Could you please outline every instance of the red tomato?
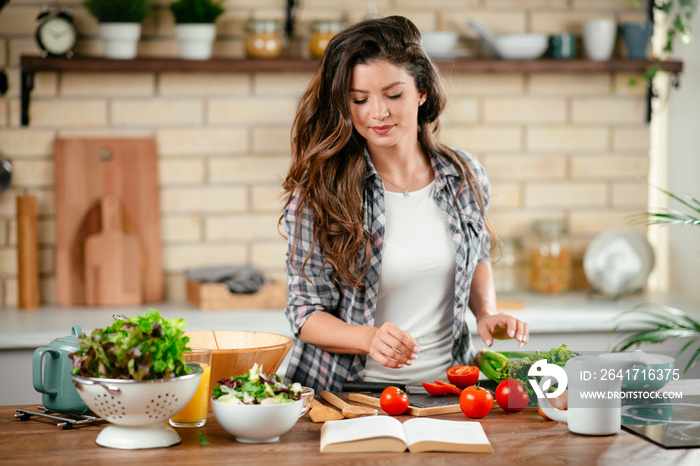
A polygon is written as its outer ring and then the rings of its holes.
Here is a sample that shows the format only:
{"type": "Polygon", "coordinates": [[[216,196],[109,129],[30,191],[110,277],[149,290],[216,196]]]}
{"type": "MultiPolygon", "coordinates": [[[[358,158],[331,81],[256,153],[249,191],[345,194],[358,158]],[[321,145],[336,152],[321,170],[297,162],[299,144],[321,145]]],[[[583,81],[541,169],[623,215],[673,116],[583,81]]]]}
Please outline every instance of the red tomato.
{"type": "Polygon", "coordinates": [[[471,386],[463,390],[460,396],[460,407],[463,413],[469,418],[478,419],[482,418],[490,412],[492,408],[494,400],[493,395],[487,390],[478,386],[471,386]]]}
{"type": "Polygon", "coordinates": [[[460,395],[462,393],[462,389],[453,384],[444,382],[438,380],[434,380],[436,384],[447,388],[451,390],[449,391],[454,394],[460,395]]]}
{"type": "Polygon", "coordinates": [[[451,388],[447,387],[437,384],[425,383],[424,381],[423,385],[424,389],[431,395],[444,395],[452,392],[451,388]]]}
{"type": "Polygon", "coordinates": [[[404,413],[408,407],[409,403],[409,399],[405,392],[396,387],[391,386],[384,389],[380,398],[380,406],[388,415],[398,415],[404,413]]]}
{"type": "MultiPolygon", "coordinates": [[[[561,395],[555,398],[550,398],[549,401],[552,407],[558,410],[567,410],[568,406],[568,391],[564,391],[561,395]]],[[[547,416],[546,416],[542,408],[538,407],[538,411],[543,418],[547,420],[552,420],[547,416]]]]}
{"type": "Polygon", "coordinates": [[[529,396],[520,381],[510,378],[500,382],[495,391],[495,397],[499,406],[506,411],[515,412],[523,410],[529,404],[529,396]]]}
{"type": "Polygon", "coordinates": [[[449,382],[462,389],[476,384],[479,377],[479,368],[476,366],[452,366],[447,371],[447,375],[449,382]]]}

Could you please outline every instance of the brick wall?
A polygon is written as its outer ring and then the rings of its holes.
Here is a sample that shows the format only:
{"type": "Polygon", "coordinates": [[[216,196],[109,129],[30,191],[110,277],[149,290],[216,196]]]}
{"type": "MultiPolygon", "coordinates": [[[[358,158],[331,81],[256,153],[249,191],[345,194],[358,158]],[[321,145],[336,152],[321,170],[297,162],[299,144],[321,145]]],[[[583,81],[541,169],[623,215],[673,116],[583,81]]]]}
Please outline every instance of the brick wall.
{"type": "MultiPolygon", "coordinates": [[[[0,65],[10,74],[10,92],[0,100],[0,148],[15,166],[13,188],[0,197],[0,306],[17,306],[15,195],[26,191],[38,197],[42,302],[55,304],[54,227],[52,146],[56,136],[155,136],[158,142],[163,259],[167,301],[184,301],[183,271],[187,268],[214,264],[257,263],[272,277],[283,278],[285,242],[276,231],[281,203],[279,181],[288,166],[290,126],[298,96],[310,78],[310,74],[219,74],[137,73],[129,74],[37,73],[32,99],[30,127],[19,126],[19,59],[22,54],[39,54],[32,35],[44,0],[13,0],[0,14],[0,65]]],[[[451,99],[443,120],[442,141],[475,153],[485,165],[493,183],[492,219],[500,236],[523,238],[537,218],[565,218],[570,224],[578,268],[586,245],[597,232],[624,226],[624,215],[645,208],[650,133],[645,120],[645,88],[628,88],[626,75],[604,74],[455,74],[446,77],[451,99]]],[[[529,31],[551,33],[567,30],[580,34],[582,21],[598,16],[619,20],[644,17],[643,9],[630,8],[628,0],[384,0],[377,2],[381,15],[400,14],[410,17],[422,30],[451,29],[473,17],[488,23],[497,33],[529,31]]],[[[218,21],[215,57],[242,57],[243,26],[248,18],[283,18],[284,0],[227,0],[227,13],[218,21]]],[[[303,55],[309,22],[317,17],[358,21],[365,13],[364,3],[332,0],[305,0],[298,14],[297,37],[290,48],[303,55]]],[[[139,56],[178,56],[167,0],[155,0],[156,13],[144,22],[139,56]]],[[[72,9],[80,34],[77,54],[100,56],[102,47],[97,35],[97,25],[77,0],[52,1],[72,9]]],[[[478,54],[476,42],[467,38],[461,44],[478,54]]],[[[579,288],[585,286],[578,271],[579,288]]]]}

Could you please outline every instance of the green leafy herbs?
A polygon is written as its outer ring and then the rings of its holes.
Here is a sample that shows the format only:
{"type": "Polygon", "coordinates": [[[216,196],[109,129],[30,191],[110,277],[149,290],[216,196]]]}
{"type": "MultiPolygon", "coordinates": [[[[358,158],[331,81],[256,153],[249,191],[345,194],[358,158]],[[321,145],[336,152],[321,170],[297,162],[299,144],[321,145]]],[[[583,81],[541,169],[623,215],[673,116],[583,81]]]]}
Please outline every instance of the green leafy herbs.
{"type": "Polygon", "coordinates": [[[637,324],[643,324],[647,327],[636,331],[627,336],[614,347],[612,351],[623,351],[634,345],[645,343],[660,343],[670,338],[690,338],[678,352],[678,357],[691,347],[696,344],[695,352],[686,365],[684,373],[700,360],[700,323],[681,310],[666,306],[650,304],[641,304],[618,315],[617,320],[621,322],[612,331],[616,331],[630,322],[637,324]]]}
{"type": "Polygon", "coordinates": [[[132,318],[116,320],[112,325],[102,329],[95,329],[90,336],[84,336],[79,339],[80,349],[69,356],[73,362],[73,374],[89,377],[144,380],[177,377],[191,372],[182,357],[190,338],[184,336],[183,328],[187,325],[184,319],[164,318],[154,309],[148,309],[143,316],[136,315],[132,318]]]}
{"type": "Polygon", "coordinates": [[[170,4],[170,9],[174,17],[176,24],[190,24],[213,23],[219,16],[225,12],[223,5],[223,0],[178,0],[170,4]]]}
{"type": "Polygon", "coordinates": [[[292,402],[300,399],[303,388],[299,383],[284,385],[276,374],[269,376],[264,373],[261,366],[255,363],[248,373],[221,380],[213,390],[213,398],[221,402],[227,402],[239,404],[275,404],[292,402]]]}

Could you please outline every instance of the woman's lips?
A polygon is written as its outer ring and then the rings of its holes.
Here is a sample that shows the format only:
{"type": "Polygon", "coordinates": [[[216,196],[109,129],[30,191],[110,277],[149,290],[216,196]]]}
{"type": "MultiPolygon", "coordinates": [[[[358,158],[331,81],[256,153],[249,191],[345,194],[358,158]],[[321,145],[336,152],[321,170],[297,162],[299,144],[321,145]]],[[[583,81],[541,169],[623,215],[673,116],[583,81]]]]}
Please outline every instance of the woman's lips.
{"type": "Polygon", "coordinates": [[[376,126],[372,127],[372,129],[375,133],[379,135],[383,135],[389,132],[393,127],[393,125],[386,125],[382,126],[376,126]]]}

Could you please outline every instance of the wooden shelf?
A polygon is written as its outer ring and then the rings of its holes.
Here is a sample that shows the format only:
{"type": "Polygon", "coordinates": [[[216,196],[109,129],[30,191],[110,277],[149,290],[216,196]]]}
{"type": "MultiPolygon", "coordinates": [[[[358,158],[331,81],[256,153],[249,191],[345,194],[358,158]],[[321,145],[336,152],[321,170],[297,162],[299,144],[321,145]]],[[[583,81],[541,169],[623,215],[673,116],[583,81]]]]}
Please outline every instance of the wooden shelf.
{"type": "MultiPolygon", "coordinates": [[[[185,60],[174,58],[138,58],[130,60],[117,60],[101,58],[83,57],[64,58],[32,56],[21,56],[21,124],[26,127],[29,123],[29,103],[35,72],[148,72],[161,73],[165,72],[206,73],[283,73],[314,72],[320,61],[311,59],[233,59],[185,60]]],[[[675,60],[661,61],[643,61],[615,60],[599,62],[581,59],[573,60],[561,60],[545,59],[528,61],[514,60],[468,59],[442,59],[434,59],[435,64],[444,72],[465,73],[597,73],[610,72],[643,73],[651,67],[657,66],[663,71],[678,74],[683,70],[683,62],[675,60]]]]}
{"type": "MultiPolygon", "coordinates": [[[[313,72],[320,61],[309,59],[233,59],[185,60],[174,58],[138,58],[130,60],[118,60],[99,58],[76,57],[71,59],[33,56],[21,56],[21,67],[22,71],[119,72],[179,72],[234,73],[271,72],[275,73],[290,72],[313,72]]],[[[447,71],[464,72],[525,73],[552,73],[644,72],[649,66],[659,66],[662,70],[670,72],[680,72],[683,68],[682,61],[641,61],[615,60],[599,62],[581,59],[573,60],[561,60],[545,59],[528,61],[522,60],[452,59],[434,59],[437,66],[447,71]]]]}

